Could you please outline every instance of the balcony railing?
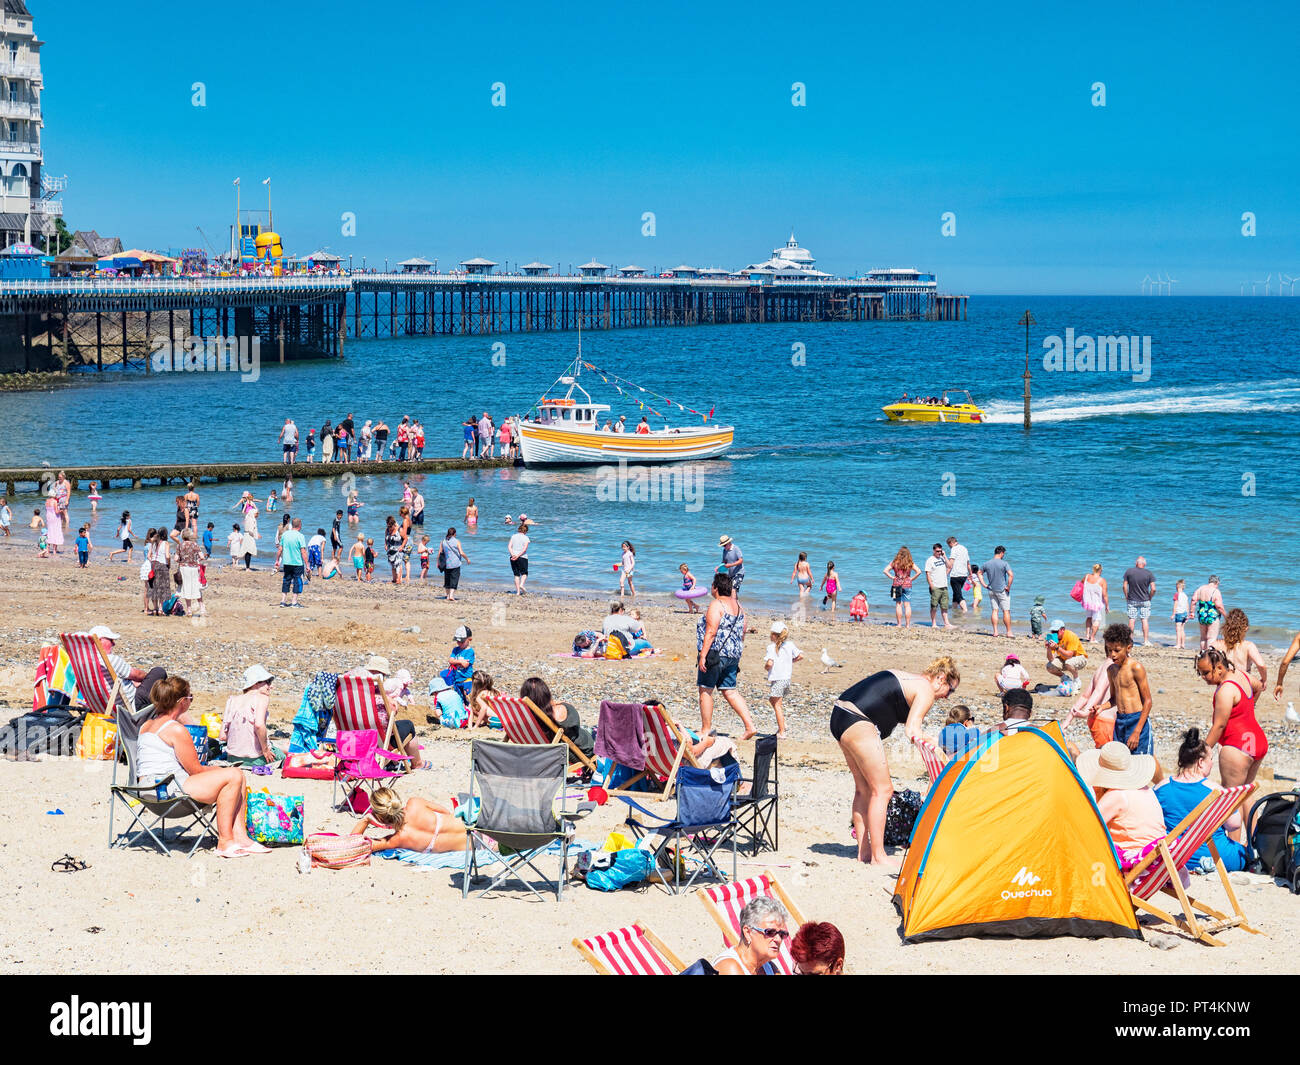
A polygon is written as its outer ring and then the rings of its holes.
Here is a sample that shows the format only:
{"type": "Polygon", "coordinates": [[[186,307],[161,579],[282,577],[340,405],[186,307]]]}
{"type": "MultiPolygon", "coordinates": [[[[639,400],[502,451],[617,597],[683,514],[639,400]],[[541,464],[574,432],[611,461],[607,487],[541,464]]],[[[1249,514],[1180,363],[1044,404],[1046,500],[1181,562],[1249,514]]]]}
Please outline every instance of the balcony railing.
{"type": "Polygon", "coordinates": [[[38,120],[41,116],[40,104],[32,101],[14,101],[0,97],[0,117],[15,119],[25,119],[38,120]]]}
{"type": "Polygon", "coordinates": [[[5,51],[0,57],[0,76],[6,76],[33,79],[40,78],[41,72],[39,61],[25,56],[12,57],[5,51]]]}
{"type": "Polygon", "coordinates": [[[19,140],[6,140],[0,139],[0,155],[28,154],[35,155],[41,154],[41,146],[38,142],[19,140]]]}

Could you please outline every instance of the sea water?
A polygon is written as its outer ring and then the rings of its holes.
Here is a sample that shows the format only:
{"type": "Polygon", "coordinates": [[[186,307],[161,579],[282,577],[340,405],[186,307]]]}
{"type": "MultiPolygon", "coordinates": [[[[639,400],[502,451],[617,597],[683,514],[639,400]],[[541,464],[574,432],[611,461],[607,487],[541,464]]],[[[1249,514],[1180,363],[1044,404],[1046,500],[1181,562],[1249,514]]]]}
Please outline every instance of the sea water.
{"type": "MultiPolygon", "coordinates": [[[[496,469],[410,477],[425,495],[431,543],[454,524],[472,560],[464,580],[509,584],[506,514],[532,517],[531,587],[612,592],[623,538],[637,547],[637,588],[662,600],[678,585],[681,561],[706,583],[720,560],[719,535],[731,535],[745,556],[745,601],[776,615],[797,600],[790,576],[798,552],[805,549],[818,582],[832,559],[842,579],[841,617],[855,591],[867,591],[874,617],[892,612],[883,570],[904,543],[922,566],[933,544],[955,534],[981,563],[1002,543],[1015,574],[1013,613],[1022,619],[1039,593],[1050,616],[1080,622],[1069,589],[1096,561],[1103,565],[1114,611],[1122,611],[1121,574],[1141,553],[1158,580],[1152,628],[1167,638],[1175,579],[1186,578],[1188,593],[1215,572],[1227,603],[1247,609],[1257,639],[1278,644],[1296,624],[1300,561],[1291,557],[1295,508],[1300,495],[1294,424],[1300,409],[1300,298],[972,297],[967,322],[784,323],[583,333],[584,358],[673,400],[673,424],[701,424],[677,402],[736,427],[735,448],[724,458],[682,470],[686,481],[650,502],[598,469],[496,469]],[[944,388],[968,389],[988,414],[983,425],[889,424],[880,409],[907,393],[937,394],[944,388]],[[1030,308],[1033,431],[1022,427],[1025,333],[1016,322],[1030,308]],[[1120,336],[1151,353],[1144,367],[1106,361],[1120,336]],[[474,496],[482,518],[476,531],[465,529],[464,506],[474,496]]],[[[279,460],[277,436],[286,414],[305,432],[353,411],[357,424],[383,416],[394,429],[404,413],[424,421],[427,456],[459,455],[467,415],[524,413],[574,356],[577,336],[566,333],[348,341],[344,360],[264,365],[256,382],[228,373],[84,374],[44,392],[0,394],[0,466],[279,460]]],[[[149,524],[172,524],[175,487],[105,491],[93,540],[107,550],[121,509],[131,509],[138,542],[149,524]]],[[[307,535],[328,526],[349,485],[340,476],[296,481],[294,507],[307,535]]],[[[363,532],[380,540],[384,517],[400,506],[402,476],[358,477],[363,532]]],[[[658,428],[668,410],[662,398],[634,391],[621,396],[587,370],[581,382],[634,425],[644,412],[658,428]]],[[[203,524],[213,519],[219,558],[244,484],[201,484],[203,524]]],[[[37,497],[27,492],[12,501],[15,530],[23,532],[37,497]]],[[[275,515],[262,515],[262,555],[272,552],[275,515]]],[[[84,483],[74,499],[73,528],[88,516],[84,483]]],[[[913,601],[915,615],[929,620],[922,578],[913,601]]],[[[262,500],[277,482],[254,485],[262,500]]]]}

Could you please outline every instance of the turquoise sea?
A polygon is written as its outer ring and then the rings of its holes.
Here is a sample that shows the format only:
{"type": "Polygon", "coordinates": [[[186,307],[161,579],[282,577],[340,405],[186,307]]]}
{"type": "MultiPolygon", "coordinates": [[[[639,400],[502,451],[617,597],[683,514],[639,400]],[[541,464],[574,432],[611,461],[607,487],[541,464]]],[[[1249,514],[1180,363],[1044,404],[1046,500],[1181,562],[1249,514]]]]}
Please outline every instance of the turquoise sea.
{"type": "MultiPolygon", "coordinates": [[[[685,560],[703,580],[718,562],[718,535],[730,534],[745,554],[747,599],[779,613],[795,600],[789,577],[798,550],[807,550],[817,578],[834,559],[849,597],[862,587],[879,615],[891,606],[881,571],[902,543],[922,562],[932,543],[956,534],[979,562],[1004,543],[1016,575],[1014,613],[1023,618],[1035,594],[1046,595],[1048,613],[1079,620],[1068,590],[1094,562],[1102,563],[1118,605],[1120,574],[1142,553],[1158,578],[1154,630],[1165,637],[1175,578],[1186,578],[1189,592],[1212,572],[1220,575],[1225,601],[1248,610],[1258,640],[1281,643],[1297,623],[1300,573],[1272,553],[1291,542],[1300,490],[1294,420],[1300,413],[1300,298],[972,297],[969,322],[765,324],[583,333],[583,353],[593,362],[737,427],[730,456],[696,467],[698,499],[648,502],[612,499],[597,469],[476,471],[421,477],[431,537],[456,524],[474,562],[465,581],[509,584],[504,514],[533,516],[532,583],[539,590],[609,591],[622,538],[637,545],[639,587],[661,599],[678,585],[677,565],[685,560]],[[1150,336],[1151,374],[1045,371],[1043,339],[1074,336],[1150,336]],[[879,410],[906,391],[936,393],[944,387],[968,388],[990,415],[981,426],[889,424],[879,410]],[[1027,307],[1037,320],[1030,345],[1035,427],[1021,427],[1025,332],[1015,324],[1027,307]],[[476,533],[463,530],[463,506],[474,495],[484,517],[476,533]]],[[[221,374],[86,374],[46,392],[0,394],[0,465],[276,459],[276,435],[287,413],[304,430],[354,411],[357,420],[419,416],[428,431],[427,455],[460,455],[461,422],[468,413],[525,411],[575,354],[576,334],[349,341],[345,360],[264,366],[256,383],[221,374]],[[504,344],[505,366],[492,363],[496,344],[504,344]]],[[[107,492],[94,539],[109,547],[117,514],[129,507],[137,529],[172,520],[175,489],[107,492]]],[[[311,533],[342,505],[342,478],[299,481],[293,511],[311,533]]],[[[365,532],[376,535],[401,498],[400,477],[360,477],[365,532]]],[[[202,485],[203,517],[228,532],[241,485],[202,485]]],[[[636,421],[641,411],[585,375],[594,395],[636,421]]],[[[11,500],[21,533],[36,497],[11,500]]],[[[74,500],[74,525],[88,513],[82,488],[74,500]]]]}

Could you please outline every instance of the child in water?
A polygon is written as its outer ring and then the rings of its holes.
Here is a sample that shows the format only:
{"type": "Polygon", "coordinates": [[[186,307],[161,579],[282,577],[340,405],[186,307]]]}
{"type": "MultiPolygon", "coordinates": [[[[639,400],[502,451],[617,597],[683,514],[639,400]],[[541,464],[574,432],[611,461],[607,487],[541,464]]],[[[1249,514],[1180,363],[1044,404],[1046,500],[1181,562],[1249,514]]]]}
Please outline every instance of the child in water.
{"type": "Polygon", "coordinates": [[[1176,590],[1173,602],[1173,610],[1171,614],[1171,620],[1175,623],[1176,638],[1175,649],[1185,649],[1185,624],[1188,618],[1189,610],[1189,601],[1185,589],[1185,581],[1181,579],[1176,582],[1176,590]]]}
{"type": "Polygon", "coordinates": [[[91,507],[92,513],[97,513],[97,506],[102,497],[98,489],[98,483],[95,481],[91,481],[89,486],[88,499],[91,507]]]}
{"type": "Polygon", "coordinates": [[[373,537],[366,539],[364,554],[364,581],[372,584],[375,564],[375,554],[373,537]]]}
{"type": "Polygon", "coordinates": [[[860,589],[858,593],[852,599],[850,605],[850,618],[851,622],[864,622],[869,616],[869,603],[865,591],[860,589]]]}
{"type": "Polygon", "coordinates": [[[831,619],[833,622],[837,603],[837,595],[840,583],[834,562],[827,562],[827,570],[822,582],[821,586],[825,592],[822,602],[823,609],[829,604],[831,619]]]}
{"type": "Polygon", "coordinates": [[[978,564],[972,563],[970,567],[970,575],[966,585],[973,595],[973,613],[978,617],[983,598],[982,584],[980,578],[980,570],[978,564]]]}
{"type": "Polygon", "coordinates": [[[356,541],[351,548],[348,556],[352,562],[356,581],[362,581],[366,550],[365,545],[365,538],[363,534],[358,534],[356,541]]]}
{"type": "MultiPolygon", "coordinates": [[[[682,577],[682,591],[687,592],[694,590],[697,582],[695,577],[689,570],[688,564],[682,563],[679,567],[682,577]]],[[[690,614],[699,613],[699,608],[692,597],[685,599],[687,607],[687,612],[690,614]]]]}

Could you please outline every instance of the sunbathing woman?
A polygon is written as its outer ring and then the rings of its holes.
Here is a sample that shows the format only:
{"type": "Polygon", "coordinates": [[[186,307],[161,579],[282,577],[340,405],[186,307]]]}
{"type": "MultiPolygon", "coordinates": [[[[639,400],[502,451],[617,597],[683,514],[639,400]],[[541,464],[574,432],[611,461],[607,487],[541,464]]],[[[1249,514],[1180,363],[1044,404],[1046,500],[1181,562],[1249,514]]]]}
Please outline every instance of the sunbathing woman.
{"type": "Polygon", "coordinates": [[[946,656],[936,659],[920,674],[897,670],[882,670],[860,681],[845,691],[835,702],[830,717],[830,733],[839,744],[854,778],[855,791],[851,815],[858,840],[858,860],[899,869],[900,861],[885,854],[884,843],[886,815],[893,788],[883,741],[901,724],[910,742],[920,737],[924,717],[936,699],[948,697],[957,690],[961,677],[953,658],[946,656]]]}
{"type": "Polygon", "coordinates": [[[268,852],[268,848],[253,841],[247,834],[245,808],[246,785],[243,772],[237,768],[200,765],[191,734],[178,720],[191,706],[192,696],[188,682],[179,676],[170,676],[154,683],[149,694],[154,707],[153,715],[141,727],[137,750],[137,779],[142,785],[174,776],[164,795],[175,797],[183,793],[203,804],[215,804],[218,838],[217,857],[232,858],[268,852]]]}
{"type": "Polygon", "coordinates": [[[443,804],[412,796],[403,805],[395,790],[380,788],[371,793],[369,815],[357,823],[350,834],[363,835],[368,827],[392,829],[392,834],[383,839],[369,840],[372,853],[401,849],[427,853],[446,853],[464,850],[467,834],[464,824],[453,815],[451,802],[443,804]]]}

